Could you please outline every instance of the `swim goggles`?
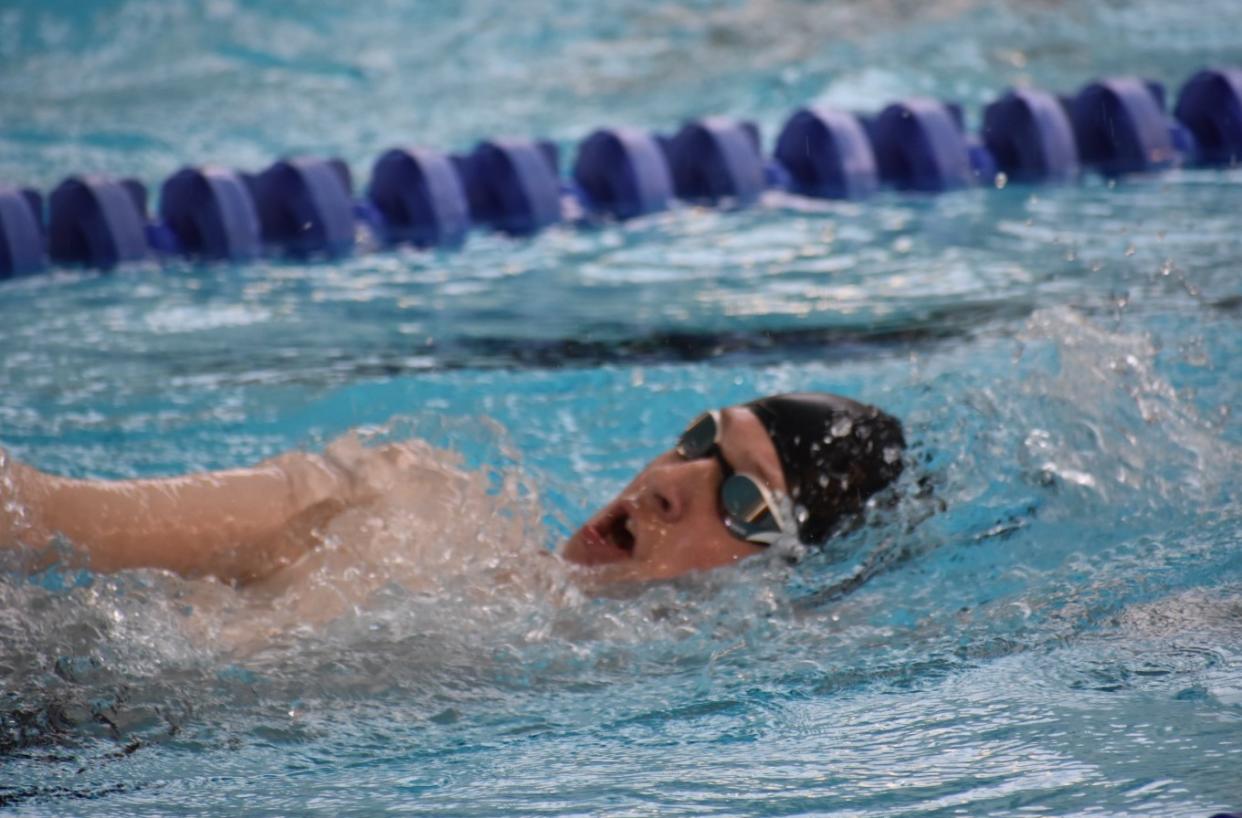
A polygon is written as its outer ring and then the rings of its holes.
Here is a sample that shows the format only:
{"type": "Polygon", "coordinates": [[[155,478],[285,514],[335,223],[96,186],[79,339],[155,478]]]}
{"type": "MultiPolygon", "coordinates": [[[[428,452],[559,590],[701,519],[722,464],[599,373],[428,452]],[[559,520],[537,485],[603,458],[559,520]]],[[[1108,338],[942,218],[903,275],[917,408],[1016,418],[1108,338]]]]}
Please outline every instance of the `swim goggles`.
{"type": "Polygon", "coordinates": [[[734,471],[719,449],[721,424],[719,410],[713,410],[702,414],[692,421],[682,433],[675,448],[676,452],[688,461],[715,455],[725,475],[720,487],[719,496],[723,524],[732,535],[749,542],[766,546],[775,542],[788,532],[796,537],[796,532],[767,486],[758,478],[749,474],[734,471]]]}

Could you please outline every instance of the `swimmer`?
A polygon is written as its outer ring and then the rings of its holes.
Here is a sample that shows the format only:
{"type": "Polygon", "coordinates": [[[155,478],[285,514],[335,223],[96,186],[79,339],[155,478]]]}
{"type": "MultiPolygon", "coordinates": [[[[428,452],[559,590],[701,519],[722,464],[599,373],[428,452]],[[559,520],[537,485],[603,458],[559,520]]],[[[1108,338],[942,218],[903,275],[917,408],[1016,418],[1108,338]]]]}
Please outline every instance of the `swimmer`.
{"type": "MultiPolygon", "coordinates": [[[[618,496],[587,521],[562,547],[560,557],[606,580],[642,581],[668,578],[731,564],[777,546],[818,546],[857,516],[867,499],[894,481],[902,470],[903,433],[899,421],[875,407],[826,393],[772,396],[700,415],[689,424],[672,447],[645,467],[618,496]]],[[[395,491],[413,503],[439,498],[449,509],[454,487],[443,471],[421,467],[419,442],[374,448],[333,444],[322,454],[290,452],[252,467],[167,478],[114,481],[79,480],[51,476],[0,454],[0,544],[43,554],[53,542],[68,541],[73,558],[102,573],[138,568],[162,568],[190,578],[210,576],[234,586],[260,582],[305,561],[333,521],[358,512],[395,491]]]]}

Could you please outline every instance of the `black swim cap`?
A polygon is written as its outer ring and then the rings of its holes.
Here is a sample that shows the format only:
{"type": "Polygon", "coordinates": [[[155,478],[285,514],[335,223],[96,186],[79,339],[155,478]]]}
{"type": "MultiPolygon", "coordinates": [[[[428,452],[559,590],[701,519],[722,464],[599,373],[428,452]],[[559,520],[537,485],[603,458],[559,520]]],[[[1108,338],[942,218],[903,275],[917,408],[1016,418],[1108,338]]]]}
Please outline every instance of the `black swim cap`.
{"type": "Polygon", "coordinates": [[[840,519],[858,511],[869,497],[898,478],[903,468],[902,457],[905,442],[900,421],[877,408],[839,396],[817,393],[773,395],[747,404],[763,424],[775,446],[798,517],[798,537],[805,545],[818,545],[827,539],[840,519]]]}

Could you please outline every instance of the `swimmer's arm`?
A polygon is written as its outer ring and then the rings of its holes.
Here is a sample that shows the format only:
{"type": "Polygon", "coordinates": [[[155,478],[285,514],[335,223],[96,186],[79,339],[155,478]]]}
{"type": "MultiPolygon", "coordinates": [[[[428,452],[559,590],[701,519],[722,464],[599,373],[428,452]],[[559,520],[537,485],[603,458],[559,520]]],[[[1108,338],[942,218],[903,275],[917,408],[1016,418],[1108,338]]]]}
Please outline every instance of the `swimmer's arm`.
{"type": "Polygon", "coordinates": [[[11,460],[0,486],[0,497],[0,546],[17,543],[38,548],[48,545],[58,533],[68,540],[93,571],[109,572],[138,567],[164,568],[188,576],[213,575],[226,582],[242,583],[262,578],[298,558],[313,545],[313,529],[344,508],[348,494],[345,478],[315,454],[291,453],[254,467],[169,478],[116,481],[76,480],[49,475],[11,460]]]}

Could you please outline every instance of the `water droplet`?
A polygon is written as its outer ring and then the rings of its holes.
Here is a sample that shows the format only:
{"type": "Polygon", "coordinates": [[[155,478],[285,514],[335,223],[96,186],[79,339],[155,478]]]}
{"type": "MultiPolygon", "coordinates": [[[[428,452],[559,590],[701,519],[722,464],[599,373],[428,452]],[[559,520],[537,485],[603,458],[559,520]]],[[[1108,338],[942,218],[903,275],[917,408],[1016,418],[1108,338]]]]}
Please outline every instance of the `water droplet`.
{"type": "Polygon", "coordinates": [[[841,417],[834,421],[830,429],[831,433],[834,437],[841,438],[849,435],[853,428],[851,420],[847,417],[841,417]]]}
{"type": "Polygon", "coordinates": [[[885,462],[889,464],[897,462],[900,458],[900,449],[895,446],[884,447],[882,455],[885,462]]]}
{"type": "Polygon", "coordinates": [[[1008,180],[1007,174],[1003,172],[998,172],[995,177],[994,182],[996,189],[1003,189],[1006,187],[1008,180]]]}

